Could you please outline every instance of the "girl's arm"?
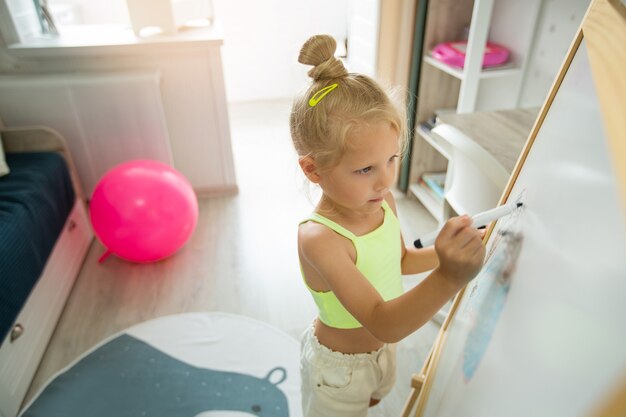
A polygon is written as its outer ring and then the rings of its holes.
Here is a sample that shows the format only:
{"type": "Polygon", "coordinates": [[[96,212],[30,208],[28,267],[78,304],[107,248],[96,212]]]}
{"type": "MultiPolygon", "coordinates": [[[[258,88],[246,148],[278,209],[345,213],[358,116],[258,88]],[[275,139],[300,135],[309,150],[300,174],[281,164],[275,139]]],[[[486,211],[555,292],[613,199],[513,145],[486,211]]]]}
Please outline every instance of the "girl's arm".
{"type": "Polygon", "coordinates": [[[450,219],[440,233],[435,245],[440,264],[434,271],[419,284],[398,298],[385,302],[377,291],[356,267],[350,251],[354,249],[346,239],[341,239],[332,233],[302,233],[299,238],[301,258],[337,297],[348,311],[379,340],[390,343],[399,341],[423,325],[455,294],[481,270],[485,252],[479,232],[471,226],[472,221],[469,217],[463,216],[450,219]]]}
{"type": "Polygon", "coordinates": [[[439,266],[439,259],[436,253],[434,246],[426,248],[419,249],[412,247],[406,247],[402,238],[402,247],[404,248],[401,265],[402,275],[408,275],[415,274],[431,270],[439,266]]]}
{"type": "MultiPolygon", "coordinates": [[[[418,249],[414,247],[407,247],[402,236],[401,237],[401,249],[402,253],[401,270],[403,275],[410,275],[432,270],[439,265],[439,260],[434,247],[418,249]]],[[[395,200],[391,192],[384,198],[392,209],[397,218],[398,218],[395,200]]]]}

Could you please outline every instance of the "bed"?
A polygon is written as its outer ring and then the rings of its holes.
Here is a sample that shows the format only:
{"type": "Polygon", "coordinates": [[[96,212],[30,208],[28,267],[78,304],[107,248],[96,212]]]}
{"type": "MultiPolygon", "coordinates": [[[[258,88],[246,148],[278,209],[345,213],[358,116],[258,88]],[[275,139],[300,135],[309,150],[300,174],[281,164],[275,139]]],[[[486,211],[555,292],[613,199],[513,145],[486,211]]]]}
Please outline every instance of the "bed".
{"type": "Polygon", "coordinates": [[[85,207],[85,200],[67,144],[57,131],[42,127],[0,129],[0,135],[10,173],[0,178],[0,342],[0,417],[16,416],[65,304],[93,237],[85,207]]]}

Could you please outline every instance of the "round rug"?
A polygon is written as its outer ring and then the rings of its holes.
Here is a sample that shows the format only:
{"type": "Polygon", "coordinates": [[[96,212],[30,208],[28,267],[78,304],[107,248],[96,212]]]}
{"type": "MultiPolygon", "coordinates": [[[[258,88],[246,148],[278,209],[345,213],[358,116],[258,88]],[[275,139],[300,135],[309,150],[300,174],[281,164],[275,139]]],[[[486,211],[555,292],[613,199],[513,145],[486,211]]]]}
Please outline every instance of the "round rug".
{"type": "Polygon", "coordinates": [[[100,343],[52,378],[20,415],[25,417],[61,415],[67,417],[91,416],[96,417],[125,416],[149,417],[200,416],[252,416],[290,417],[301,416],[299,361],[299,342],[285,333],[265,323],[245,317],[223,313],[190,313],[159,318],[136,325],[100,343]]]}

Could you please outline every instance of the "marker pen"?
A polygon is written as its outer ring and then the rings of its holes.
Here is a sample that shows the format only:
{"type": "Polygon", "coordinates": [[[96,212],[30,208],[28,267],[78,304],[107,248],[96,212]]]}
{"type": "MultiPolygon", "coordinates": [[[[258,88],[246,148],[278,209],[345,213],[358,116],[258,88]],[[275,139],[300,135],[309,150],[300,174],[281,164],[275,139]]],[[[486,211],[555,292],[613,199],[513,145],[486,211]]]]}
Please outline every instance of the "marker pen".
{"type": "MultiPolygon", "coordinates": [[[[477,214],[472,217],[472,226],[478,228],[486,226],[493,221],[510,214],[518,208],[523,206],[523,203],[519,202],[520,203],[511,203],[477,214]]],[[[440,228],[424,237],[414,241],[414,246],[417,248],[421,248],[433,245],[436,238],[442,229],[440,228]]]]}

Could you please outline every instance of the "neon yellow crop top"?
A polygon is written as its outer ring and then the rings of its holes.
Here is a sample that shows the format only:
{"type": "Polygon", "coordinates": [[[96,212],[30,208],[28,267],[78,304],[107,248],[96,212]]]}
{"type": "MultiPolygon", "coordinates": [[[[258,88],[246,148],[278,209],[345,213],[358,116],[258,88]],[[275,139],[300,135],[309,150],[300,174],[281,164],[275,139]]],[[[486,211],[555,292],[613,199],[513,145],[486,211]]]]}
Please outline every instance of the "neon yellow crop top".
{"type": "MultiPolygon", "coordinates": [[[[383,200],[384,218],[382,225],[365,235],[357,236],[336,223],[316,213],[302,222],[313,221],[325,225],[337,233],[351,240],[356,250],[356,267],[370,282],[376,289],[385,301],[398,297],[403,293],[401,274],[401,248],[400,228],[398,220],[386,201],[383,200]]],[[[331,327],[343,329],[363,327],[343,306],[332,291],[324,292],[318,292],[307,286],[319,310],[319,319],[325,324],[331,327]]]]}

